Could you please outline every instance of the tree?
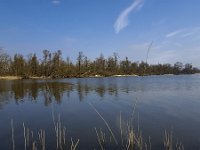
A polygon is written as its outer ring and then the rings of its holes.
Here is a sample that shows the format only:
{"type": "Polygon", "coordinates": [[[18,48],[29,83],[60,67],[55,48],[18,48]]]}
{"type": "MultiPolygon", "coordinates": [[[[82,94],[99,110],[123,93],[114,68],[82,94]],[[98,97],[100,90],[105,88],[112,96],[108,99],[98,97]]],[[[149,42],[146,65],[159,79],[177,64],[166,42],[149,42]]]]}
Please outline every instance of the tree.
{"type": "Polygon", "coordinates": [[[176,62],[174,65],[174,74],[180,74],[182,70],[183,66],[183,63],[179,62],[176,62]]]}
{"type": "Polygon", "coordinates": [[[62,71],[64,71],[60,69],[61,67],[62,58],[61,57],[62,53],[61,50],[56,51],[58,52],[53,53],[52,64],[51,69],[51,73],[53,77],[57,77],[56,76],[58,77],[61,73],[62,75],[62,71]]]}
{"type": "Polygon", "coordinates": [[[183,68],[183,73],[188,74],[192,74],[193,73],[193,69],[192,64],[188,63],[186,63],[184,69],[183,68]]]}
{"type": "Polygon", "coordinates": [[[31,76],[37,76],[38,75],[39,61],[38,62],[36,54],[30,54],[28,60],[27,67],[29,71],[28,74],[31,76]]]}
{"type": "Polygon", "coordinates": [[[43,50],[43,58],[42,67],[43,73],[42,74],[47,77],[48,76],[52,75],[51,74],[50,70],[51,68],[51,55],[50,51],[46,50],[43,50]]]}
{"type": "Polygon", "coordinates": [[[81,72],[81,64],[82,66],[84,56],[82,51],[81,50],[78,54],[77,60],[78,70],[78,74],[80,78],[81,72]]]}
{"type": "Polygon", "coordinates": [[[10,70],[10,56],[2,51],[4,50],[0,48],[0,75],[8,75],[10,70]]]}
{"type": "Polygon", "coordinates": [[[104,75],[105,73],[106,61],[103,54],[99,54],[101,55],[97,58],[96,57],[95,64],[95,74],[97,74],[104,75]]]}
{"type": "Polygon", "coordinates": [[[26,62],[23,56],[24,55],[19,54],[15,54],[14,57],[14,58],[12,62],[12,71],[14,75],[19,76],[25,76],[26,75],[25,68],[26,62]]]}
{"type": "Polygon", "coordinates": [[[120,69],[123,74],[128,74],[126,75],[131,74],[131,63],[128,58],[129,57],[125,57],[125,60],[121,61],[120,64],[120,69]]]}

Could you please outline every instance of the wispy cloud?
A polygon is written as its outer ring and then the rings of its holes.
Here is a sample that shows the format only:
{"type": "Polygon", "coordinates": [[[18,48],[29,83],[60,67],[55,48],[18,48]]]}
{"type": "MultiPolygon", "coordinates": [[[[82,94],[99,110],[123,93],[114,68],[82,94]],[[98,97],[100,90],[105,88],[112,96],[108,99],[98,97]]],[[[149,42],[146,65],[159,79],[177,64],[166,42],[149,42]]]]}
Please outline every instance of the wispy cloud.
{"type": "Polygon", "coordinates": [[[200,33],[200,27],[194,27],[192,28],[186,28],[177,30],[169,33],[164,36],[167,38],[173,38],[171,37],[176,38],[188,38],[192,39],[190,38],[194,39],[198,38],[199,40],[200,35],[199,37],[200,33]]]}
{"type": "Polygon", "coordinates": [[[117,34],[124,28],[129,24],[128,19],[129,14],[132,12],[132,11],[141,9],[143,5],[144,0],[135,0],[132,4],[123,11],[121,13],[118,17],[114,25],[115,33],[117,34]]]}
{"type": "Polygon", "coordinates": [[[59,0],[52,0],[52,3],[55,4],[60,4],[62,2],[59,0]]]}
{"type": "Polygon", "coordinates": [[[187,38],[185,37],[193,36],[194,38],[195,35],[199,35],[200,33],[200,27],[196,27],[192,29],[189,29],[184,33],[180,36],[183,38],[187,38]]]}
{"type": "Polygon", "coordinates": [[[179,30],[178,30],[171,32],[167,34],[166,35],[167,38],[170,38],[175,36],[183,32],[185,30],[181,29],[179,30]]]}

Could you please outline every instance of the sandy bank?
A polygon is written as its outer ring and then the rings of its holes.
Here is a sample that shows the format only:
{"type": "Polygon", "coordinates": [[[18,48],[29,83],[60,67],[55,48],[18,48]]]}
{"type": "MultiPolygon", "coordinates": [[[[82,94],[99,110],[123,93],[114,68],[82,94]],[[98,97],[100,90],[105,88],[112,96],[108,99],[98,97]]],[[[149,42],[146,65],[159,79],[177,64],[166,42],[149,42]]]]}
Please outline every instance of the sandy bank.
{"type": "Polygon", "coordinates": [[[0,76],[0,80],[17,80],[22,79],[22,77],[16,76],[0,76]]]}

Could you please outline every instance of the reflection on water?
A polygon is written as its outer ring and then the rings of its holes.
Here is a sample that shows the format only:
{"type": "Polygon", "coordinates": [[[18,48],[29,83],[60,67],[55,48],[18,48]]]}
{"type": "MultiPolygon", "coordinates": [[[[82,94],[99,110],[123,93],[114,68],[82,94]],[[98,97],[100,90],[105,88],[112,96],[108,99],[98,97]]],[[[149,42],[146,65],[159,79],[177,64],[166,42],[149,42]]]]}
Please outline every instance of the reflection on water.
{"type": "Polygon", "coordinates": [[[70,91],[74,90],[73,89],[71,84],[59,82],[43,82],[45,81],[39,82],[35,80],[31,81],[32,80],[28,81],[19,80],[17,81],[2,81],[1,80],[0,85],[1,83],[0,92],[1,97],[0,102],[2,108],[2,105],[7,103],[9,100],[14,99],[17,104],[23,102],[24,100],[28,100],[35,101],[38,99],[38,96],[42,96],[44,100],[44,104],[47,106],[54,100],[59,103],[61,102],[63,93],[66,92],[68,93],[68,96],[70,96],[70,91]]]}
{"type": "Polygon", "coordinates": [[[9,102],[9,100],[14,99],[16,103],[22,102],[26,99],[28,100],[35,101],[39,98],[37,97],[42,95],[45,102],[44,104],[47,106],[54,100],[59,103],[61,103],[64,92],[69,99],[71,92],[76,91],[81,102],[89,93],[95,92],[98,96],[103,98],[105,94],[110,94],[108,95],[118,97],[119,92],[123,92],[127,93],[132,92],[143,92],[167,90],[169,91],[180,90],[189,90],[193,89],[198,88],[197,83],[190,83],[190,81],[195,82],[190,79],[185,79],[183,75],[177,82],[176,78],[170,76],[159,78],[156,75],[151,77],[135,77],[135,79],[128,78],[95,78],[77,79],[65,80],[60,80],[56,81],[50,80],[44,81],[46,80],[27,80],[5,81],[0,81],[0,107],[9,102]]]}
{"type": "MultiPolygon", "coordinates": [[[[66,83],[64,82],[47,81],[27,80],[19,80],[15,81],[0,81],[1,86],[0,87],[0,97],[1,95],[0,101],[0,105],[1,107],[9,101],[9,100],[14,99],[17,104],[24,101],[25,100],[37,101],[39,95],[41,100],[41,96],[43,96],[45,106],[48,106],[54,99],[57,103],[61,103],[64,92],[68,96],[66,97],[70,98],[70,93],[74,90],[76,90],[80,101],[81,101],[91,92],[96,92],[98,96],[103,97],[107,91],[109,95],[117,96],[119,90],[116,84],[112,85],[110,85],[107,87],[103,84],[102,84],[95,86],[88,85],[87,83],[82,83],[79,79],[77,83],[77,84],[66,83]]],[[[128,86],[125,90],[128,92],[129,91],[128,86]]]]}
{"type": "MultiPolygon", "coordinates": [[[[153,149],[158,149],[162,148],[163,142],[163,136],[164,130],[168,130],[173,129],[174,135],[182,141],[186,149],[200,149],[198,142],[200,138],[200,109],[200,98],[200,75],[187,75],[173,76],[167,75],[165,76],[128,77],[91,78],[50,80],[27,80],[5,81],[0,81],[0,117],[5,123],[0,125],[0,142],[4,139],[9,139],[4,143],[0,143],[0,149],[12,149],[12,147],[6,147],[11,143],[10,126],[10,120],[14,119],[17,143],[16,147],[21,148],[24,142],[19,140],[23,137],[23,132],[22,123],[24,123],[33,130],[44,129],[47,133],[47,139],[51,142],[47,143],[49,149],[53,149],[50,144],[55,140],[53,138],[54,130],[52,118],[52,108],[56,114],[60,114],[62,123],[67,129],[67,134],[76,139],[80,139],[79,149],[90,149],[99,148],[94,127],[100,128],[110,136],[110,133],[102,120],[99,116],[89,104],[91,103],[105,119],[111,127],[117,139],[120,138],[119,118],[120,111],[122,115],[122,123],[125,127],[127,119],[133,111],[133,106],[137,101],[136,111],[135,115],[139,118],[139,124],[144,136],[147,141],[150,135],[153,149]]],[[[138,126],[138,121],[134,123],[138,126]]]]}

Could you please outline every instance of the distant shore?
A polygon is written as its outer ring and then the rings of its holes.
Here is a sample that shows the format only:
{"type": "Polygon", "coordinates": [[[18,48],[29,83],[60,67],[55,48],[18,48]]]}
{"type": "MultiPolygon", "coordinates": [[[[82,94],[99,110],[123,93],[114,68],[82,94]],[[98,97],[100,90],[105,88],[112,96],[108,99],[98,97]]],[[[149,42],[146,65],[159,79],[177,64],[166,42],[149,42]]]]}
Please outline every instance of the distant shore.
{"type": "Polygon", "coordinates": [[[0,80],[15,80],[28,79],[50,79],[50,77],[43,77],[45,76],[39,77],[30,77],[26,78],[19,76],[0,76],[0,80]]]}
{"type": "Polygon", "coordinates": [[[22,79],[22,77],[16,76],[0,76],[0,80],[17,80],[22,79]]]}
{"type": "MultiPolygon", "coordinates": [[[[31,77],[33,76],[28,77],[14,76],[0,76],[0,80],[15,80],[30,79],[55,79],[62,78],[60,77],[56,77],[58,78],[52,77],[47,77],[43,76],[39,77],[31,77]]],[[[88,78],[86,77],[91,78],[99,78],[106,77],[108,76],[97,75],[93,75],[95,76],[86,76],[74,77],[70,77],[73,78],[85,78],[83,77],[88,78]]],[[[125,77],[134,76],[139,76],[137,75],[113,75],[107,77],[125,77]]],[[[67,78],[69,77],[61,77],[63,78],[67,78]]]]}
{"type": "MultiPolygon", "coordinates": [[[[72,78],[96,78],[111,77],[130,77],[145,76],[152,76],[150,75],[138,75],[134,74],[130,75],[123,75],[117,74],[119,75],[115,75],[105,76],[101,75],[85,76],[76,76],[72,77],[74,76],[70,77],[49,77],[51,76],[47,77],[43,76],[40,77],[30,76],[31,77],[27,76],[29,77],[15,76],[0,76],[0,80],[15,80],[30,79],[37,79],[35,80],[40,79],[57,79],[72,78]]],[[[164,75],[168,75],[172,76],[170,75],[176,75],[174,74],[161,74],[164,75]]],[[[194,73],[196,74],[200,74],[200,73],[194,73]]]]}

